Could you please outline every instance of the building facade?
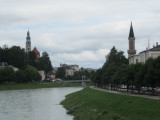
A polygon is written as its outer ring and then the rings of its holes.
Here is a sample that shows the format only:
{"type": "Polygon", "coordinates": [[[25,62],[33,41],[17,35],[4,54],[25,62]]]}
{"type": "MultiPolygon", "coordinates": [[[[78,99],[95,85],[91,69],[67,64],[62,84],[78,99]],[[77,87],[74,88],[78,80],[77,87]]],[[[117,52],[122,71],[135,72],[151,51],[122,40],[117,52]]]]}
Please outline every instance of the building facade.
{"type": "Polygon", "coordinates": [[[41,77],[41,81],[44,81],[45,79],[45,72],[43,71],[38,71],[41,77]]]}
{"type": "Polygon", "coordinates": [[[15,72],[19,70],[18,68],[13,66],[14,65],[8,65],[8,63],[6,62],[0,62],[0,69],[6,67],[11,67],[15,72]]]}
{"type": "Polygon", "coordinates": [[[65,71],[66,71],[66,75],[64,76],[73,76],[76,71],[79,71],[79,66],[77,65],[70,65],[64,64],[60,64],[60,67],[64,67],[65,71]]]}
{"type": "Polygon", "coordinates": [[[37,61],[40,57],[40,53],[37,49],[36,46],[33,50],[33,51],[36,55],[36,59],[37,61]]]}

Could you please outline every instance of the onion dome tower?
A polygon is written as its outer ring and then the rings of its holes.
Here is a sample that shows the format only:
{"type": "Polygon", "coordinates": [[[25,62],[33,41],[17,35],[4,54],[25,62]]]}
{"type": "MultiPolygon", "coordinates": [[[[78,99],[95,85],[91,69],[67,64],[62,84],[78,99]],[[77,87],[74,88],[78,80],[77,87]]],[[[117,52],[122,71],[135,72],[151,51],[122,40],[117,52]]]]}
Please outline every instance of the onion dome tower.
{"type": "Polygon", "coordinates": [[[30,35],[29,30],[28,30],[26,38],[26,51],[28,54],[31,50],[31,39],[30,35]]]}

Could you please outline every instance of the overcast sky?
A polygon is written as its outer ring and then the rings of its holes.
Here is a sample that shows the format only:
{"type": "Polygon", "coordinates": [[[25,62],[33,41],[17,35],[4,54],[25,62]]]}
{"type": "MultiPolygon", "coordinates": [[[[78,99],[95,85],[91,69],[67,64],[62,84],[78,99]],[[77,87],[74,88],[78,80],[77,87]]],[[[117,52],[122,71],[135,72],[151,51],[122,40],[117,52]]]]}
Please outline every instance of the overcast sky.
{"type": "Polygon", "coordinates": [[[136,38],[135,42],[137,52],[145,50],[148,45],[148,39],[150,42],[150,46],[153,46],[156,42],[160,42],[160,0],[0,0],[0,44],[1,48],[6,43],[10,48],[14,45],[19,46],[25,48],[26,37],[28,28],[31,36],[32,50],[35,46],[41,53],[45,51],[49,54],[51,59],[53,67],[59,66],[60,63],[72,64],[76,64],[81,67],[90,68],[101,68],[105,61],[105,54],[106,56],[114,45],[118,50],[124,51],[126,57],[128,57],[127,53],[128,47],[128,38],[131,21],[132,21],[134,33],[136,38]]]}

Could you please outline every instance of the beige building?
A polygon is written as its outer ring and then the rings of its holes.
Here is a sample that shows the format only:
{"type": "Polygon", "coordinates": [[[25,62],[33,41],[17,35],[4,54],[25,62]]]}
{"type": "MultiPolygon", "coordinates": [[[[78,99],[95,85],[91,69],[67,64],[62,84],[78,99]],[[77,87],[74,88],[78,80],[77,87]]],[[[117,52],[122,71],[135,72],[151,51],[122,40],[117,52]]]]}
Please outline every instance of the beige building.
{"type": "Polygon", "coordinates": [[[38,71],[41,76],[41,81],[45,80],[45,75],[44,71],[38,71]]]}
{"type": "Polygon", "coordinates": [[[14,65],[8,65],[8,63],[6,62],[0,62],[0,68],[9,67],[11,67],[16,73],[19,69],[18,68],[13,66],[14,65]]]}
{"type": "Polygon", "coordinates": [[[79,71],[79,66],[77,65],[70,65],[64,64],[60,64],[60,67],[64,67],[66,72],[66,76],[73,76],[76,71],[79,71]]]}
{"type": "Polygon", "coordinates": [[[15,72],[19,71],[20,70],[16,67],[12,66],[12,67],[15,72]]]}

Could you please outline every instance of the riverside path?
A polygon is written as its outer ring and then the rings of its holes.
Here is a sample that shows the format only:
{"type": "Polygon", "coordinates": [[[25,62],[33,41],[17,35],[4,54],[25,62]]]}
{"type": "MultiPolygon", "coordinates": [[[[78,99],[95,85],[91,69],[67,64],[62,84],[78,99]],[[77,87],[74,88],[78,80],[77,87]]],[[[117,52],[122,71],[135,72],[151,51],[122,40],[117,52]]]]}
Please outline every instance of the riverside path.
{"type": "Polygon", "coordinates": [[[147,95],[135,94],[131,93],[127,92],[129,93],[118,91],[110,90],[97,87],[93,86],[90,86],[91,89],[93,89],[106,92],[110,93],[119,94],[131,96],[133,96],[145,98],[157,100],[160,100],[160,96],[155,96],[147,95]]]}

